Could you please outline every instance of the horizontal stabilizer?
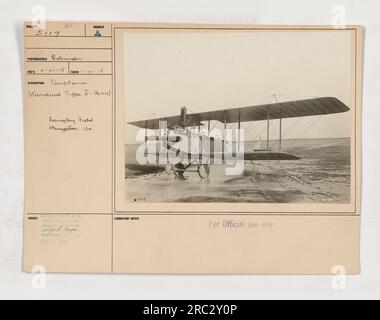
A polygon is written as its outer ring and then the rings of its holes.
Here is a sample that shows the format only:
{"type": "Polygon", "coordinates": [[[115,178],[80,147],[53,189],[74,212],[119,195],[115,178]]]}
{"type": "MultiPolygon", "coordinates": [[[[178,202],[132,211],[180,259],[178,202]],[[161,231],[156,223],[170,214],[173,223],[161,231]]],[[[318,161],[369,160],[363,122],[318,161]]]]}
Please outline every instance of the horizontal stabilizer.
{"type": "Polygon", "coordinates": [[[291,154],[284,152],[261,151],[256,151],[258,152],[251,152],[247,153],[247,151],[244,155],[244,160],[256,161],[263,160],[277,160],[281,161],[290,160],[299,160],[300,158],[292,154],[291,154]]]}

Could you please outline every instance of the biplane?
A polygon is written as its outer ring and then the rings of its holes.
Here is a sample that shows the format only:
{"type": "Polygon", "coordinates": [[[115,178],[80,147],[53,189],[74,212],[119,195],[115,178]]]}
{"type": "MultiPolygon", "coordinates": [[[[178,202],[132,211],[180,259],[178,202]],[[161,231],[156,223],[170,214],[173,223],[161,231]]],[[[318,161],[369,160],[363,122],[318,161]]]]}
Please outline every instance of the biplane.
{"type": "MultiPolygon", "coordinates": [[[[346,112],[350,110],[343,102],[336,98],[332,97],[316,98],[251,106],[242,107],[188,114],[186,107],[182,107],[180,115],[130,122],[128,124],[140,128],[145,129],[145,150],[149,139],[148,134],[148,130],[160,130],[160,123],[165,122],[168,131],[170,130],[174,132],[174,139],[167,139],[166,149],[177,152],[178,158],[187,161],[179,161],[175,164],[166,164],[165,171],[169,174],[173,173],[177,176],[182,176],[186,172],[196,172],[202,178],[208,177],[210,173],[210,167],[214,158],[220,156],[223,164],[228,160],[225,155],[224,149],[220,152],[211,147],[207,153],[203,153],[199,156],[176,148],[175,144],[181,140],[181,135],[194,135],[194,128],[198,128],[197,133],[200,138],[205,138],[200,135],[201,127],[207,125],[207,137],[214,142],[216,140],[210,136],[211,128],[211,121],[216,121],[224,125],[224,133],[229,124],[237,124],[238,132],[241,128],[241,123],[245,122],[266,121],[266,148],[240,151],[243,161],[269,161],[273,160],[282,161],[295,161],[301,159],[296,155],[282,151],[282,121],[285,119],[302,117],[326,115],[346,112]],[[279,120],[279,134],[278,139],[279,143],[278,150],[274,151],[270,149],[270,126],[271,120],[279,120]]],[[[231,155],[236,158],[236,151],[231,155]]],[[[155,136],[154,140],[159,139],[155,136]]]]}

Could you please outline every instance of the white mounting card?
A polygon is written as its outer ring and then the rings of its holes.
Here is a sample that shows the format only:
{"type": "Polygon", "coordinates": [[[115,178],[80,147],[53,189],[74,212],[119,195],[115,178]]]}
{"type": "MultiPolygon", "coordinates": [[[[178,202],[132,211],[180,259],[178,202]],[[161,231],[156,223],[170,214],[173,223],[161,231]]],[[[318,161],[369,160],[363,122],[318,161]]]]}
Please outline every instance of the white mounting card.
{"type": "Polygon", "coordinates": [[[214,25],[72,22],[48,22],[42,27],[26,22],[24,26],[25,64],[24,104],[25,116],[25,192],[24,271],[30,272],[39,266],[48,272],[83,273],[246,274],[330,274],[339,270],[348,274],[360,274],[361,114],[363,29],[358,25],[336,30],[329,26],[214,25]]]}

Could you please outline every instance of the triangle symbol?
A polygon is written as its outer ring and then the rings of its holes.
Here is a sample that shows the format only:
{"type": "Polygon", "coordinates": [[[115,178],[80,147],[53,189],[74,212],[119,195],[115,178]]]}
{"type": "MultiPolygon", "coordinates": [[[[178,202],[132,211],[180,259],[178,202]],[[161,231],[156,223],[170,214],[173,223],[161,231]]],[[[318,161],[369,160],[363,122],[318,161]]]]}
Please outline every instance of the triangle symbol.
{"type": "Polygon", "coordinates": [[[95,34],[96,37],[101,37],[102,36],[100,32],[99,31],[98,29],[95,34]]]}

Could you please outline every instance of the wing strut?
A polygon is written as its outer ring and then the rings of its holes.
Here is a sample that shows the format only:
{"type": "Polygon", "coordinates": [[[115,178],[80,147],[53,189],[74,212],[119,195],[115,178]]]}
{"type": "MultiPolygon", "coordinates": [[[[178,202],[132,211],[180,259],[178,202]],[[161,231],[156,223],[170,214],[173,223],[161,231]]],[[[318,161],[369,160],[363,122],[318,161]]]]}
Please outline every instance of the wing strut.
{"type": "Polygon", "coordinates": [[[198,128],[198,134],[199,138],[198,147],[199,151],[198,149],[198,156],[199,154],[198,158],[199,164],[201,164],[202,154],[203,147],[202,143],[201,126],[199,123],[198,128]]]}
{"type": "Polygon", "coordinates": [[[145,140],[144,138],[145,142],[145,156],[147,156],[148,152],[147,148],[148,134],[147,136],[148,125],[148,121],[146,121],[145,126],[145,140]]]}
{"type": "Polygon", "coordinates": [[[270,127],[270,107],[268,104],[267,115],[267,151],[269,151],[269,143],[270,127]]]}
{"type": "Polygon", "coordinates": [[[279,150],[281,153],[282,145],[282,118],[280,118],[279,121],[279,150]]]}
{"type": "MultiPolygon", "coordinates": [[[[279,152],[281,152],[282,146],[282,111],[280,106],[279,125],[279,152]]],[[[275,102],[278,103],[279,103],[277,96],[278,95],[274,95],[275,102]]]]}
{"type": "Polygon", "coordinates": [[[169,163],[169,147],[168,149],[169,143],[169,138],[170,130],[167,126],[166,131],[166,150],[167,166],[169,163]]]}
{"type": "Polygon", "coordinates": [[[208,135],[210,138],[211,125],[211,120],[210,119],[211,117],[209,113],[208,124],[208,135]]]}
{"type": "Polygon", "coordinates": [[[223,141],[224,139],[222,146],[223,146],[222,150],[223,148],[223,158],[225,155],[225,150],[226,136],[227,122],[226,118],[226,114],[224,111],[224,126],[223,141]]]}
{"type": "Polygon", "coordinates": [[[241,111],[239,108],[238,119],[238,147],[237,152],[240,152],[240,137],[241,121],[241,111]]]}

